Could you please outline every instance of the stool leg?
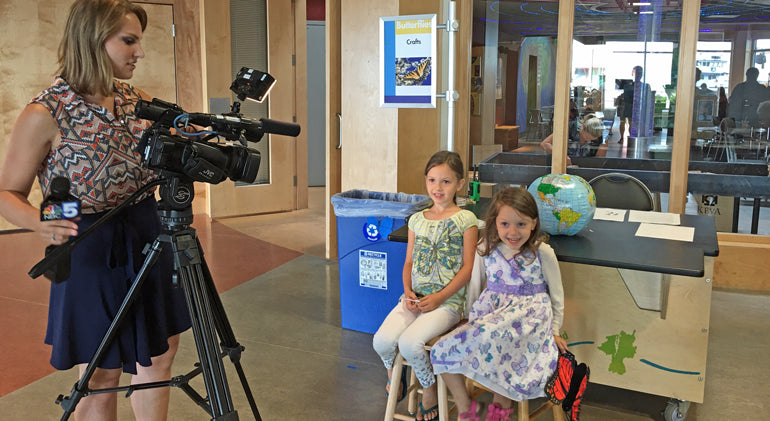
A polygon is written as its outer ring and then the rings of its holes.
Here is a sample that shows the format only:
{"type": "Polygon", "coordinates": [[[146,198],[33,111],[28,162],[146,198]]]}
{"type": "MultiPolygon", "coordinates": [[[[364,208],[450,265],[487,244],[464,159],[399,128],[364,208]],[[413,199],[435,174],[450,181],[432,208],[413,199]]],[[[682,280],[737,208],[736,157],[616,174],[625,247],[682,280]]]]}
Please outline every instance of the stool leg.
{"type": "Polygon", "coordinates": [[[449,413],[448,396],[447,389],[442,377],[437,374],[438,403],[439,407],[439,421],[448,421],[449,417],[449,413]]]}
{"type": "Polygon", "coordinates": [[[408,404],[407,409],[410,414],[416,414],[418,407],[418,393],[422,387],[417,378],[414,370],[410,370],[410,376],[409,387],[410,389],[408,399],[408,404]]]}
{"type": "Polygon", "coordinates": [[[553,408],[553,417],[554,421],[565,421],[565,416],[564,412],[561,407],[561,405],[554,405],[553,408]]]}
{"type": "Polygon", "coordinates": [[[520,421],[529,421],[529,413],[528,400],[524,400],[522,401],[517,403],[518,412],[518,416],[517,420],[520,421]]]}
{"type": "Polygon", "coordinates": [[[398,400],[399,390],[400,384],[399,380],[401,377],[401,373],[404,368],[403,365],[404,360],[400,353],[397,353],[392,370],[392,375],[390,391],[389,390],[384,421],[393,421],[398,400]]]}

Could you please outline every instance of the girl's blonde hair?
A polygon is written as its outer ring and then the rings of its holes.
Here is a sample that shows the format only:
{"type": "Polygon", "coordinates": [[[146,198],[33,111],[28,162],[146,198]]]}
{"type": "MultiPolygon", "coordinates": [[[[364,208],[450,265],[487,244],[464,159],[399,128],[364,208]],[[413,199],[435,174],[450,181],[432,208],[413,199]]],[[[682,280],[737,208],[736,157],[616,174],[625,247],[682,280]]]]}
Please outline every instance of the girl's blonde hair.
{"type": "Polygon", "coordinates": [[[523,255],[530,261],[535,258],[537,249],[542,242],[547,240],[547,234],[541,232],[539,214],[536,202],[530,193],[523,187],[508,187],[499,191],[495,194],[489,207],[485,219],[485,225],[480,236],[478,251],[481,256],[489,256],[501,241],[496,225],[496,221],[501,207],[506,205],[512,208],[522,215],[526,216],[535,220],[535,225],[528,240],[521,246],[519,252],[516,256],[523,255]]]}
{"type": "Polygon", "coordinates": [[[597,117],[593,114],[588,114],[583,118],[582,128],[592,136],[597,137],[602,137],[604,128],[602,120],[597,117]]]}
{"type": "MultiPolygon", "coordinates": [[[[451,151],[438,151],[429,160],[425,168],[424,175],[427,176],[429,171],[438,165],[447,164],[457,177],[458,180],[463,180],[465,177],[465,168],[459,154],[451,151]]],[[[456,201],[456,193],[453,197],[454,204],[456,201]]]]}
{"type": "Polygon", "coordinates": [[[113,92],[113,71],[112,62],[106,51],[104,44],[107,39],[121,28],[123,18],[128,14],[135,14],[139,20],[143,32],[147,24],[147,15],[142,7],[127,0],[77,0],[72,4],[58,52],[59,74],[76,93],[83,95],[101,94],[107,96],[113,92]]]}

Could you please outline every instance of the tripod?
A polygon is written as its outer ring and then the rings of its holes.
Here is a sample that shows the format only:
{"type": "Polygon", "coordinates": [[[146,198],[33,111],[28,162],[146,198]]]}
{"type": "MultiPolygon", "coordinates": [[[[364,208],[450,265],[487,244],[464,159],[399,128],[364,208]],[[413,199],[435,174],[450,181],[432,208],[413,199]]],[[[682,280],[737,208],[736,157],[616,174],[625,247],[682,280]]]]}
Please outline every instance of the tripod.
{"type": "Polygon", "coordinates": [[[154,185],[161,184],[160,191],[161,200],[158,205],[162,229],[157,238],[145,248],[146,257],[118,311],[85,371],[68,396],[59,395],[56,401],[65,411],[60,420],[67,420],[81,399],[92,394],[126,392],[128,397],[133,391],[162,387],[179,387],[216,421],[238,420],[238,414],[234,409],[222,359],[227,355],[235,367],[255,419],[261,421],[260,415],[245,376],[240,360],[241,352],[245,349],[236,340],[207,266],[194,228],[189,227],[193,219],[191,204],[194,194],[192,181],[172,175],[168,180],[162,179],[151,183],[138,191],[122,204],[106,214],[84,232],[53,252],[31,270],[29,275],[36,277],[61,258],[67,256],[67,250],[88,234],[154,185]],[[188,373],[165,381],[138,384],[127,386],[92,390],[88,388],[89,381],[118,333],[120,327],[151,269],[166,246],[171,246],[174,260],[174,284],[183,289],[191,319],[193,334],[199,358],[198,366],[188,373]],[[188,382],[198,374],[202,374],[208,397],[202,397],[188,382]],[[220,340],[221,348],[217,342],[217,336],[220,340]]]}

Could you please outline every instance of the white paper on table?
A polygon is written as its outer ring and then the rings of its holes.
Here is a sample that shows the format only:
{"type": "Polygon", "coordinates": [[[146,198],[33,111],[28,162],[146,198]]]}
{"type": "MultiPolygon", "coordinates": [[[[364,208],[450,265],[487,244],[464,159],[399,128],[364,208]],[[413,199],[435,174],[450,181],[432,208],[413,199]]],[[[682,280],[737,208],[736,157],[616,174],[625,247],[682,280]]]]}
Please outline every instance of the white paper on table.
{"type": "Polygon", "coordinates": [[[630,210],[628,222],[635,222],[670,225],[680,225],[680,215],[674,213],[656,212],[646,211],[630,210]]]}
{"type": "Polygon", "coordinates": [[[665,239],[678,241],[693,242],[695,227],[690,227],[664,225],[644,223],[640,223],[639,227],[635,235],[638,236],[665,239]]]}
{"type": "Polygon", "coordinates": [[[624,221],[625,217],[627,211],[623,209],[603,208],[596,208],[593,219],[615,221],[624,221]]]}

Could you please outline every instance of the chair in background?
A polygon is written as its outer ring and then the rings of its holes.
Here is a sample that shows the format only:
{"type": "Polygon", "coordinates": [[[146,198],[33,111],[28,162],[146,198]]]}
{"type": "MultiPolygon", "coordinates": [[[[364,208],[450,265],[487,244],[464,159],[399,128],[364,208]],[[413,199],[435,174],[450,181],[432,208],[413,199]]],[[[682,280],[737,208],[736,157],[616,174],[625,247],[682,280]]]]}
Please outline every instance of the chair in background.
{"type": "MultiPolygon", "coordinates": [[[[589,181],[595,193],[597,207],[645,211],[659,210],[659,206],[648,188],[641,181],[634,177],[623,173],[607,173],[596,177],[589,181]]],[[[618,272],[636,305],[641,309],[661,312],[661,317],[665,318],[666,309],[663,303],[667,302],[668,288],[670,280],[670,275],[652,272],[618,268],[618,272]]]]}
{"type": "Polygon", "coordinates": [[[651,211],[656,209],[655,199],[650,191],[641,181],[634,177],[623,173],[607,173],[596,177],[589,181],[589,183],[593,189],[596,196],[596,206],[600,207],[646,211],[651,211]]]}

